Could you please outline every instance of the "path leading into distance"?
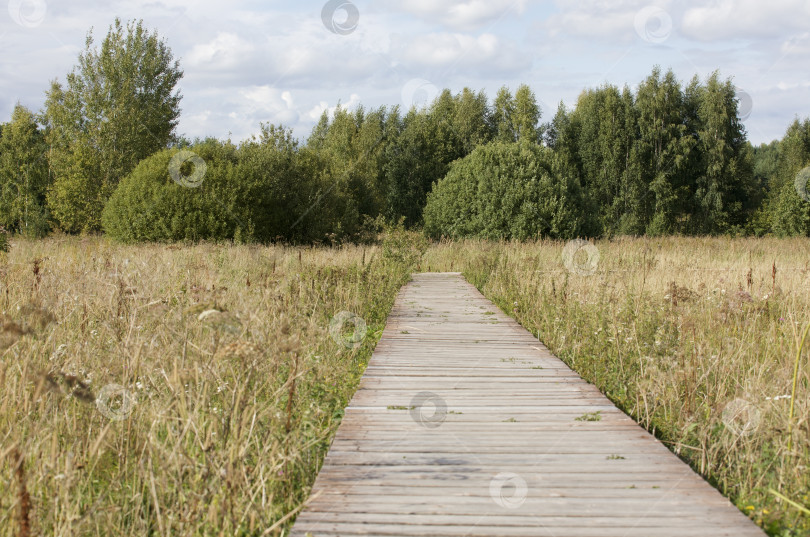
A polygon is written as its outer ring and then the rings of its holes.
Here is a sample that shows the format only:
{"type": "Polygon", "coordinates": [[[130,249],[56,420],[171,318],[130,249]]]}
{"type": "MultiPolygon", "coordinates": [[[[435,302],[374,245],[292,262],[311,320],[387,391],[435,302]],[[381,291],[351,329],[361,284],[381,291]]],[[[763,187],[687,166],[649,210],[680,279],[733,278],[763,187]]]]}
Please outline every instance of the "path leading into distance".
{"type": "Polygon", "coordinates": [[[363,379],[346,412],[305,509],[298,516],[291,536],[499,536],[600,537],[765,536],[759,528],[676,456],[552,354],[538,340],[479,293],[457,273],[419,273],[401,290],[363,379]]]}

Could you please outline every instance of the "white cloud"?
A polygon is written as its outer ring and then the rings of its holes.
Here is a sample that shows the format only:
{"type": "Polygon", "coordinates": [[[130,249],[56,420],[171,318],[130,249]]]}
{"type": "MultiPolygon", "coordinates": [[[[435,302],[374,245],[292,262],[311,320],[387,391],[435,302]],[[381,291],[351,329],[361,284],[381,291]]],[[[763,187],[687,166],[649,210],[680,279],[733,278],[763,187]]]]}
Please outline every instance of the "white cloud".
{"type": "Polygon", "coordinates": [[[647,0],[557,0],[558,12],[545,21],[544,26],[552,36],[579,36],[594,37],[614,41],[629,41],[639,38],[636,28],[639,21],[638,17],[652,12],[652,7],[669,14],[670,0],[663,0],[651,2],[647,0]]]}
{"type": "Polygon", "coordinates": [[[322,101],[311,109],[307,114],[308,118],[313,121],[318,121],[323,113],[326,111],[329,117],[333,117],[338,108],[351,110],[361,103],[359,95],[353,93],[350,97],[349,101],[345,103],[341,103],[337,105],[330,107],[326,101],[322,101]]]}
{"type": "Polygon", "coordinates": [[[412,14],[433,23],[437,22],[448,27],[461,30],[469,30],[479,28],[485,25],[494,23],[499,20],[510,15],[520,15],[524,10],[527,0],[406,0],[408,1],[389,2],[389,6],[412,14]]]}
{"type": "Polygon", "coordinates": [[[208,70],[231,69],[240,66],[256,49],[255,45],[244,40],[232,33],[220,33],[212,41],[194,46],[188,55],[187,60],[188,67],[192,69],[203,69],[208,70]]]}
{"type": "Polygon", "coordinates": [[[288,125],[297,123],[299,119],[299,113],[293,101],[290,91],[282,91],[270,86],[253,86],[240,91],[242,106],[247,115],[254,117],[265,117],[264,122],[275,123],[281,123],[288,125]]]}
{"type": "Polygon", "coordinates": [[[128,0],[55,2],[49,0],[43,23],[32,29],[16,24],[3,5],[0,19],[0,121],[6,121],[16,100],[36,110],[42,106],[49,80],[63,77],[73,67],[91,25],[98,44],[116,15],[124,20],[144,18],[145,25],[165,38],[186,74],[180,84],[183,98],[179,132],[191,136],[226,136],[231,131],[236,140],[257,132],[260,120],[287,124],[303,137],[324,110],[332,112],[339,97],[347,107],[355,107],[361,98],[367,107],[400,104],[408,81],[420,78],[438,89],[484,88],[491,98],[500,86],[528,82],[541,99],[551,104],[548,118],[562,97],[571,106],[582,88],[603,83],[634,84],[646,77],[654,64],[672,68],[683,81],[697,73],[704,76],[718,68],[751,94],[755,101],[754,112],[746,124],[754,142],[769,138],[772,132],[781,136],[794,116],[809,116],[807,59],[810,55],[810,0],[558,0],[545,2],[522,0],[387,0],[376,2],[352,0],[360,10],[359,27],[350,35],[336,35],[325,28],[320,16],[325,0],[308,0],[285,4],[235,0],[229,4],[211,0],[128,0]],[[656,40],[655,19],[642,27],[648,42],[640,38],[636,20],[653,6],[666,11],[673,25],[664,42],[656,40]]]}
{"type": "Polygon", "coordinates": [[[716,0],[709,4],[688,8],[683,15],[682,30],[685,35],[703,41],[710,41],[731,38],[784,37],[786,33],[810,27],[810,3],[805,0],[769,0],[764,2],[760,0],[716,0]]]}
{"type": "Polygon", "coordinates": [[[810,32],[806,32],[802,34],[783,42],[780,48],[781,53],[785,56],[794,56],[804,58],[810,57],[810,32]]]}
{"type": "Polygon", "coordinates": [[[806,82],[789,82],[781,81],[775,85],[777,89],[784,91],[810,88],[810,82],[804,81],[806,82]]]}
{"type": "Polygon", "coordinates": [[[492,33],[486,33],[476,36],[458,33],[433,33],[424,35],[398,36],[392,40],[392,50],[398,61],[413,68],[424,68],[440,70],[444,73],[460,70],[485,71],[491,73],[503,73],[504,71],[524,69],[532,63],[530,57],[521,53],[492,33]]]}

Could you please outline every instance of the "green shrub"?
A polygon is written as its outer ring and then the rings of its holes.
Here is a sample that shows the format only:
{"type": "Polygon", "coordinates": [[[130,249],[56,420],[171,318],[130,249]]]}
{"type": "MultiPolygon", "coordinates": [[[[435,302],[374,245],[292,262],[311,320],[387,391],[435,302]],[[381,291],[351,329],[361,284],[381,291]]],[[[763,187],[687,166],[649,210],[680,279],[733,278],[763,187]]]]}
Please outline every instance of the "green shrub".
{"type": "Polygon", "coordinates": [[[122,181],[106,206],[102,216],[103,229],[112,237],[123,242],[148,241],[166,241],[233,240],[239,242],[269,241],[308,242],[341,238],[350,227],[344,220],[356,221],[356,211],[352,211],[351,202],[342,195],[343,189],[330,186],[322,172],[323,166],[315,152],[299,149],[289,130],[263,125],[261,136],[245,142],[238,148],[232,144],[209,140],[183,150],[163,150],[142,161],[133,172],[122,181]]]}
{"type": "Polygon", "coordinates": [[[557,166],[551,150],[532,143],[505,143],[495,142],[477,148],[468,156],[453,163],[446,177],[434,185],[424,212],[426,234],[431,237],[475,237],[493,239],[525,239],[541,236],[560,238],[573,238],[583,231],[584,221],[578,210],[580,197],[577,179],[561,172],[557,166]]]}
{"type": "Polygon", "coordinates": [[[237,166],[236,149],[232,144],[210,140],[191,148],[191,152],[201,158],[205,166],[194,166],[189,161],[183,164],[173,179],[170,173],[170,164],[178,165],[183,156],[175,149],[161,151],[140,162],[133,172],[122,180],[103,211],[102,224],[105,232],[115,239],[127,242],[141,241],[190,240],[231,240],[238,236],[250,235],[252,227],[246,207],[246,191],[237,180],[236,171],[237,166]],[[193,180],[198,186],[187,186],[175,180],[193,180]]]}
{"type": "Polygon", "coordinates": [[[253,239],[263,242],[282,240],[297,243],[336,239],[354,231],[358,220],[357,212],[339,179],[327,173],[326,163],[317,152],[307,148],[299,150],[290,130],[263,125],[260,137],[244,143],[239,147],[237,175],[246,196],[246,202],[254,228],[253,239]]]}
{"type": "Polygon", "coordinates": [[[794,182],[786,182],[779,190],[771,207],[771,215],[773,228],[778,236],[810,236],[810,203],[799,195],[794,182]]]}

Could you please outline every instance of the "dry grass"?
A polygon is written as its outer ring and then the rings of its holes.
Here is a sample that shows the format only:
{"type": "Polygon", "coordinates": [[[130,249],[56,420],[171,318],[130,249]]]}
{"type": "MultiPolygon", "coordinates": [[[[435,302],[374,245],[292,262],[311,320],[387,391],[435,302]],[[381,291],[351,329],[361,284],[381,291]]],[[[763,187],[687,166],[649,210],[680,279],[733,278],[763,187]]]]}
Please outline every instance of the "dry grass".
{"type": "Polygon", "coordinates": [[[767,491],[770,487],[801,505],[810,505],[810,365],[806,348],[800,367],[793,431],[793,448],[788,450],[790,392],[799,335],[810,318],[810,242],[806,239],[662,239],[597,241],[599,260],[590,276],[585,251],[578,252],[573,271],[567,269],[562,258],[564,244],[550,241],[524,244],[472,241],[442,244],[430,249],[422,263],[433,270],[458,270],[547,344],[551,349],[712,482],[773,536],[810,535],[809,517],[767,491]]]}
{"type": "Polygon", "coordinates": [[[16,240],[9,254],[0,254],[0,532],[0,536],[25,535],[35,535],[277,535],[305,499],[318,468],[382,328],[396,292],[407,279],[419,254],[406,237],[387,239],[382,247],[349,247],[330,249],[201,245],[185,247],[158,245],[120,246],[103,239],[54,237],[40,242],[16,240]],[[368,334],[355,346],[330,335],[330,318],[344,309],[365,319],[368,334]]]}
{"type": "Polygon", "coordinates": [[[278,535],[304,501],[346,404],[354,391],[395,296],[411,270],[459,270],[577,370],[694,466],[772,535],[797,536],[809,533],[808,516],[767,490],[771,488],[801,506],[810,504],[810,363],[802,357],[793,428],[793,449],[788,451],[788,409],[797,336],[810,315],[810,243],[805,239],[659,239],[597,242],[600,257],[592,275],[582,251],[565,268],[562,242],[502,243],[475,241],[436,244],[422,255],[424,246],[413,236],[394,233],[379,246],[309,249],[213,245],[182,246],[120,246],[104,240],[55,237],[39,242],[16,240],[0,259],[0,537],[24,534],[29,523],[31,535],[278,535]],[[368,323],[368,334],[357,346],[333,336],[353,330],[330,330],[330,320],[340,311],[355,312],[368,323]]]}

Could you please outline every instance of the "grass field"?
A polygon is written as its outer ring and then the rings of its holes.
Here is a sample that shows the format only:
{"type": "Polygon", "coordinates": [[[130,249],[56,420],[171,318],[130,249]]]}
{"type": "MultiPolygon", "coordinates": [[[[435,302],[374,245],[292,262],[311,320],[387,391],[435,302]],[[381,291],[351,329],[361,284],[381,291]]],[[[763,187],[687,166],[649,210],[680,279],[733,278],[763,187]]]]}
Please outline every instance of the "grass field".
{"type": "Polygon", "coordinates": [[[38,535],[275,535],[305,498],[347,403],[358,382],[400,286],[406,282],[420,252],[393,235],[380,246],[325,249],[262,248],[243,246],[119,246],[100,239],[50,239],[40,242],[16,241],[1,267],[0,309],[4,315],[0,384],[0,535],[7,536],[38,535]],[[351,317],[342,326],[329,321],[344,310],[365,319],[365,333],[351,317]]]}
{"type": "Polygon", "coordinates": [[[52,237],[41,242],[14,240],[10,253],[0,256],[0,535],[280,535],[303,501],[379,335],[398,289],[413,271],[460,270],[486,295],[544,341],[549,348],[689,462],[772,535],[791,537],[810,534],[810,517],[800,509],[810,503],[810,366],[805,348],[800,365],[793,421],[788,416],[798,336],[810,316],[810,241],[766,239],[650,239],[603,241],[576,253],[555,242],[520,243],[450,242],[428,246],[418,236],[394,231],[378,245],[335,248],[302,248],[217,245],[175,246],[161,245],[123,246],[98,238],[52,237]]]}
{"type": "Polygon", "coordinates": [[[429,250],[422,262],[433,270],[460,270],[489,298],[540,338],[551,350],[681,456],[772,535],[787,536],[810,535],[810,514],[774,495],[769,488],[804,507],[810,505],[810,348],[802,352],[792,426],[788,419],[799,334],[810,320],[810,240],[666,238],[604,241],[580,250],[572,260],[561,243],[490,243],[474,241],[442,244],[429,250]],[[788,450],[788,431],[792,429],[793,442],[788,450]]]}

